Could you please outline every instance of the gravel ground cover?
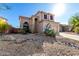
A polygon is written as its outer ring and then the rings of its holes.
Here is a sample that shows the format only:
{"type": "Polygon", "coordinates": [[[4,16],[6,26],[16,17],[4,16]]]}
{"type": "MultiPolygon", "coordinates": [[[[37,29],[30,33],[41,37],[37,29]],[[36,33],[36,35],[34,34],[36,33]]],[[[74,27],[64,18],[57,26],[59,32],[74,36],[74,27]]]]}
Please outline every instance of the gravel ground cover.
{"type": "Polygon", "coordinates": [[[54,37],[49,37],[44,35],[38,34],[28,34],[24,35],[20,34],[6,34],[8,35],[4,35],[0,36],[0,56],[75,56],[79,55],[79,41],[71,40],[73,39],[64,38],[61,36],[56,36],[56,39],[52,38],[54,37]]]}

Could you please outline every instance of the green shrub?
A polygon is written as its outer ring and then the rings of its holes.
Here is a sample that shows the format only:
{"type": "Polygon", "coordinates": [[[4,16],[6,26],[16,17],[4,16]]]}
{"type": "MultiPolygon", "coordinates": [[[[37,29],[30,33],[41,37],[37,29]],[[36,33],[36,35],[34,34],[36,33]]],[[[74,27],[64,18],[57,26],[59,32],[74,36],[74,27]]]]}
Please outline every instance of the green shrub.
{"type": "Polygon", "coordinates": [[[45,32],[44,32],[47,36],[51,36],[55,37],[56,36],[56,32],[52,29],[45,29],[45,32]]]}

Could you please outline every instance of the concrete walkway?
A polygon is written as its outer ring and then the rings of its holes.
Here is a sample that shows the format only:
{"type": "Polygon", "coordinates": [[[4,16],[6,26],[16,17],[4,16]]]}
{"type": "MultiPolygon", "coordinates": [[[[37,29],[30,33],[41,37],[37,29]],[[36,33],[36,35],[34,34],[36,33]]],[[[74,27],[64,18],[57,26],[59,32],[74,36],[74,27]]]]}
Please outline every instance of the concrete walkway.
{"type": "Polygon", "coordinates": [[[77,40],[79,41],[79,35],[74,35],[63,32],[60,32],[60,35],[64,37],[72,39],[77,40]]]}

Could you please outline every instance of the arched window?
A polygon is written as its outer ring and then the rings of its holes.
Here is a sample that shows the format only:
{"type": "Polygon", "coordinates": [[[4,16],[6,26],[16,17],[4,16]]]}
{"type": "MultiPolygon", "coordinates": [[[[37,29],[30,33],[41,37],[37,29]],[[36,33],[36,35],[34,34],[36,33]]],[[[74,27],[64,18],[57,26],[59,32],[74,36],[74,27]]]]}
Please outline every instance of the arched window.
{"type": "Polygon", "coordinates": [[[29,25],[28,22],[26,22],[23,24],[23,28],[29,29],[29,25]]]}

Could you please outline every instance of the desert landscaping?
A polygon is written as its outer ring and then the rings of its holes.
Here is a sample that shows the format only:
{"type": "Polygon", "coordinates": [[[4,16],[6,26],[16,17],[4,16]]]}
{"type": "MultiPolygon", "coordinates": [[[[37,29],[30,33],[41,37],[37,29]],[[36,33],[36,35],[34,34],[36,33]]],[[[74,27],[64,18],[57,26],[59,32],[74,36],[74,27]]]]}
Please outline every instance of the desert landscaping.
{"type": "Polygon", "coordinates": [[[27,35],[21,34],[6,34],[8,35],[5,34],[1,36],[0,37],[0,56],[75,56],[79,55],[79,42],[71,39],[64,38],[61,36],[57,35],[56,38],[56,39],[52,37],[46,36],[42,34],[25,34],[27,35]]]}

